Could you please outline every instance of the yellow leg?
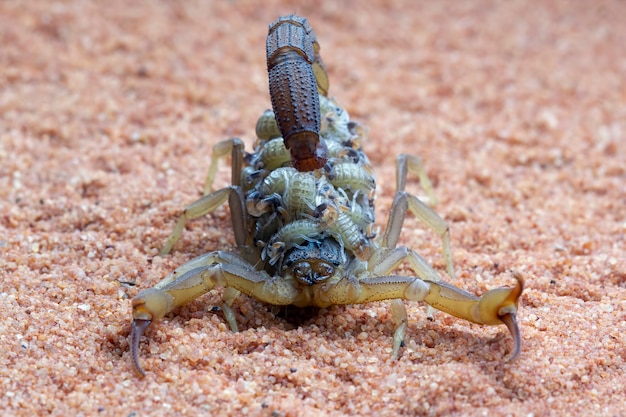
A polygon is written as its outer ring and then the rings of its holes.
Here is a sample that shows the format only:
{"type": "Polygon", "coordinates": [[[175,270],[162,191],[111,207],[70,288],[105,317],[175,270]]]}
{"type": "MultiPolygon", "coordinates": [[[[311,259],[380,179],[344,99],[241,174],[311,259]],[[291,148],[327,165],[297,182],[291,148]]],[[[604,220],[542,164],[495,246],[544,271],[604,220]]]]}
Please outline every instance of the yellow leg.
{"type": "Polygon", "coordinates": [[[218,161],[232,154],[231,181],[231,185],[240,185],[240,180],[239,176],[243,167],[243,157],[244,145],[240,138],[232,138],[219,142],[214,145],[209,170],[205,180],[204,195],[208,195],[210,191],[217,172],[218,165],[218,161]]]}
{"type": "Polygon", "coordinates": [[[430,180],[428,177],[421,158],[413,155],[402,154],[398,156],[396,164],[396,179],[397,183],[396,192],[405,191],[407,173],[410,172],[418,176],[420,184],[423,189],[430,200],[430,204],[434,206],[438,203],[430,180]]]}
{"type": "Polygon", "coordinates": [[[231,287],[224,288],[224,291],[222,297],[222,311],[227,322],[228,322],[229,326],[233,332],[238,332],[238,327],[235,314],[233,308],[232,310],[232,305],[236,298],[240,295],[240,291],[237,290],[231,287]]]}
{"type": "Polygon", "coordinates": [[[393,248],[397,245],[405,218],[408,210],[441,238],[442,242],[442,252],[448,275],[453,281],[455,277],[449,227],[446,222],[433,210],[418,198],[404,190],[408,172],[414,173],[418,175],[422,187],[426,192],[432,204],[436,203],[433,189],[424,169],[421,159],[417,157],[403,154],[398,157],[397,164],[397,192],[393,202],[381,246],[393,248]]]}
{"type": "Polygon", "coordinates": [[[210,167],[206,179],[203,197],[185,207],[174,228],[160,252],[161,256],[168,254],[181,236],[187,222],[205,215],[213,211],[229,199],[236,241],[239,246],[244,244],[246,232],[245,227],[246,218],[244,198],[239,186],[243,160],[244,144],[239,138],[233,138],[217,143],[213,148],[210,167]],[[232,154],[232,185],[213,192],[209,193],[217,171],[218,161],[226,157],[229,153],[232,154]]]}
{"type": "Polygon", "coordinates": [[[395,299],[390,302],[391,313],[395,324],[395,328],[392,347],[392,358],[397,359],[405,337],[408,319],[405,305],[401,299],[395,299]]]}
{"type": "Polygon", "coordinates": [[[228,198],[234,187],[227,187],[204,196],[189,205],[184,209],[177,222],[172,232],[158,255],[162,256],[168,254],[176,243],[181,237],[186,224],[190,220],[198,218],[207,214],[213,211],[224,203],[228,198]]]}

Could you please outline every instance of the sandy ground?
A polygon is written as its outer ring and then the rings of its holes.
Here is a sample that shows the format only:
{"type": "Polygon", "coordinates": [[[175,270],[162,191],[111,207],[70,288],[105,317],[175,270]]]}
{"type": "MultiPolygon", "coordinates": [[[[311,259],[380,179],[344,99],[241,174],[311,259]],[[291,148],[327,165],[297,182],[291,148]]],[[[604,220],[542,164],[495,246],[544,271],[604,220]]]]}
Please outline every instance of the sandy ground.
{"type": "MultiPolygon", "coordinates": [[[[626,408],[626,5],[623,1],[392,2],[325,2],[320,6],[274,1],[109,2],[0,2],[0,396],[2,415],[259,415],[263,416],[368,415],[624,415],[626,408]],[[477,294],[512,283],[511,269],[520,270],[528,279],[520,314],[524,352],[514,364],[504,362],[512,346],[505,327],[486,328],[440,314],[428,322],[423,305],[411,304],[405,350],[398,362],[390,360],[393,323],[386,303],[330,308],[297,327],[273,315],[266,305],[244,296],[234,304],[242,331],[233,335],[212,307],[220,301],[218,289],[152,327],[142,345],[143,381],[134,374],[129,358],[130,298],[187,260],[209,250],[233,248],[227,207],[190,224],[171,256],[156,255],[182,207],[200,195],[213,144],[234,135],[252,143],[256,119],[269,105],[264,44],[269,22],[292,11],[308,17],[316,31],[330,75],[331,93],[371,132],[366,147],[378,175],[377,221],[383,226],[394,193],[394,157],[402,151],[422,155],[435,185],[439,213],[450,223],[458,285],[477,294]]],[[[443,271],[439,239],[410,217],[401,239],[443,271]]],[[[220,168],[217,187],[228,184],[229,167],[220,168]]],[[[421,194],[417,180],[409,181],[408,189],[421,194]]]]}

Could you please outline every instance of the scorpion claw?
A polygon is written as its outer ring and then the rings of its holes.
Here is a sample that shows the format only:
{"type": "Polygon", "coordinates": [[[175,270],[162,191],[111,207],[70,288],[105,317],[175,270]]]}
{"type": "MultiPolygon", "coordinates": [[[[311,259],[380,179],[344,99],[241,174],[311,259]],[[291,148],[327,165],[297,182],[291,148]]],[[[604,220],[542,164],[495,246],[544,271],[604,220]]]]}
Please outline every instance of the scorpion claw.
{"type": "Polygon", "coordinates": [[[133,363],[135,370],[143,377],[145,377],[145,372],[141,366],[139,362],[139,346],[140,340],[146,328],[151,324],[151,320],[134,319],[132,324],[131,339],[131,351],[133,363]]]}
{"type": "Polygon", "coordinates": [[[514,346],[513,351],[510,357],[507,361],[510,362],[514,361],[519,355],[521,351],[521,336],[519,328],[516,317],[516,313],[507,313],[499,317],[502,321],[507,327],[511,334],[513,341],[514,346]]]}
{"type": "Polygon", "coordinates": [[[514,347],[512,355],[508,360],[508,362],[514,361],[519,355],[521,351],[521,335],[516,317],[519,299],[522,293],[524,286],[524,279],[520,272],[514,270],[513,274],[517,281],[516,287],[512,288],[509,293],[498,312],[498,316],[502,323],[504,323],[510,332],[513,340],[514,347]]]}

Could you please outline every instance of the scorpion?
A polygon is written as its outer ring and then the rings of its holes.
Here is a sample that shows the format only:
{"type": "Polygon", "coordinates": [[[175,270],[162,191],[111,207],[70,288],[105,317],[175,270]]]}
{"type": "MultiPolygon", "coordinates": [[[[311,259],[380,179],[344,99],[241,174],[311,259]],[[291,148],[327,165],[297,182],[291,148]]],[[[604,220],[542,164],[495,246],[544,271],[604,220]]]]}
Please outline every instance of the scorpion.
{"type": "Polygon", "coordinates": [[[223,287],[221,312],[233,332],[238,330],[233,304],[241,292],[273,306],[318,307],[364,303],[389,300],[395,328],[392,341],[392,357],[397,360],[407,329],[407,313],[403,300],[428,303],[428,317],[432,318],[433,308],[471,322],[486,325],[506,325],[513,339],[512,360],[520,355],[521,337],[516,317],[524,283],[521,273],[515,272],[516,286],[492,289],[479,297],[441,280],[432,266],[413,249],[397,245],[408,210],[440,236],[445,267],[451,279],[455,278],[448,225],[433,209],[405,189],[408,173],[416,175],[432,202],[436,200],[420,157],[402,154],[396,160],[396,191],[385,230],[380,236],[374,225],[375,176],[368,158],[361,147],[367,131],[328,95],[328,75],[319,54],[319,43],[306,18],[292,15],[282,17],[270,25],[267,40],[267,61],[272,109],[263,113],[257,122],[254,152],[246,153],[242,139],[233,138],[217,143],[214,147],[202,197],[185,208],[161,251],[162,256],[170,252],[181,236],[187,222],[210,213],[228,200],[237,252],[219,250],[201,255],[177,268],[152,288],[142,290],[132,300],[131,354],[134,368],[142,377],[146,375],[139,361],[140,339],[150,324],[217,287],[223,287]],[[219,161],[231,155],[231,186],[210,192],[219,161]],[[415,276],[396,275],[392,272],[404,262],[408,263],[415,276]]]}

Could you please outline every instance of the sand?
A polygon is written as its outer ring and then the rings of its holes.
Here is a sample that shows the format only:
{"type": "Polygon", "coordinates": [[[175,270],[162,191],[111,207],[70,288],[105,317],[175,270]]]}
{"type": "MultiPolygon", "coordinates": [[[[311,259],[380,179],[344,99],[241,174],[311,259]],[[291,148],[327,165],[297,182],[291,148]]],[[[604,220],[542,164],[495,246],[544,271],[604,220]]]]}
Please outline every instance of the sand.
{"type": "MultiPolygon", "coordinates": [[[[626,3],[618,1],[392,2],[306,2],[131,2],[114,1],[0,2],[0,316],[0,407],[3,415],[187,415],[315,416],[320,415],[604,415],[624,415],[626,407],[626,3]],[[330,77],[330,92],[370,133],[365,148],[376,170],[378,182],[377,221],[383,227],[394,192],[395,156],[403,151],[423,157],[440,203],[435,208],[450,224],[458,285],[474,293],[513,284],[511,270],[523,272],[527,282],[519,313],[524,348],[517,362],[505,362],[512,346],[506,328],[474,325],[439,313],[429,322],[423,305],[410,303],[406,345],[398,362],[390,359],[393,322],[386,302],[331,308],[296,326],[274,315],[267,306],[243,295],[234,305],[242,330],[234,335],[213,307],[219,303],[221,290],[214,291],[150,328],[142,345],[143,380],[134,373],[129,357],[130,299],[194,256],[234,246],[227,207],[190,223],[171,255],[157,256],[182,207],[200,196],[213,144],[235,135],[252,144],[256,120],[269,105],[264,44],[269,22],[292,11],[308,17],[318,36],[330,77]]],[[[445,276],[439,238],[410,216],[400,241],[426,257],[445,276]]],[[[220,167],[216,185],[229,183],[229,166],[220,167]]],[[[410,179],[408,189],[421,196],[418,181],[410,179]]]]}

